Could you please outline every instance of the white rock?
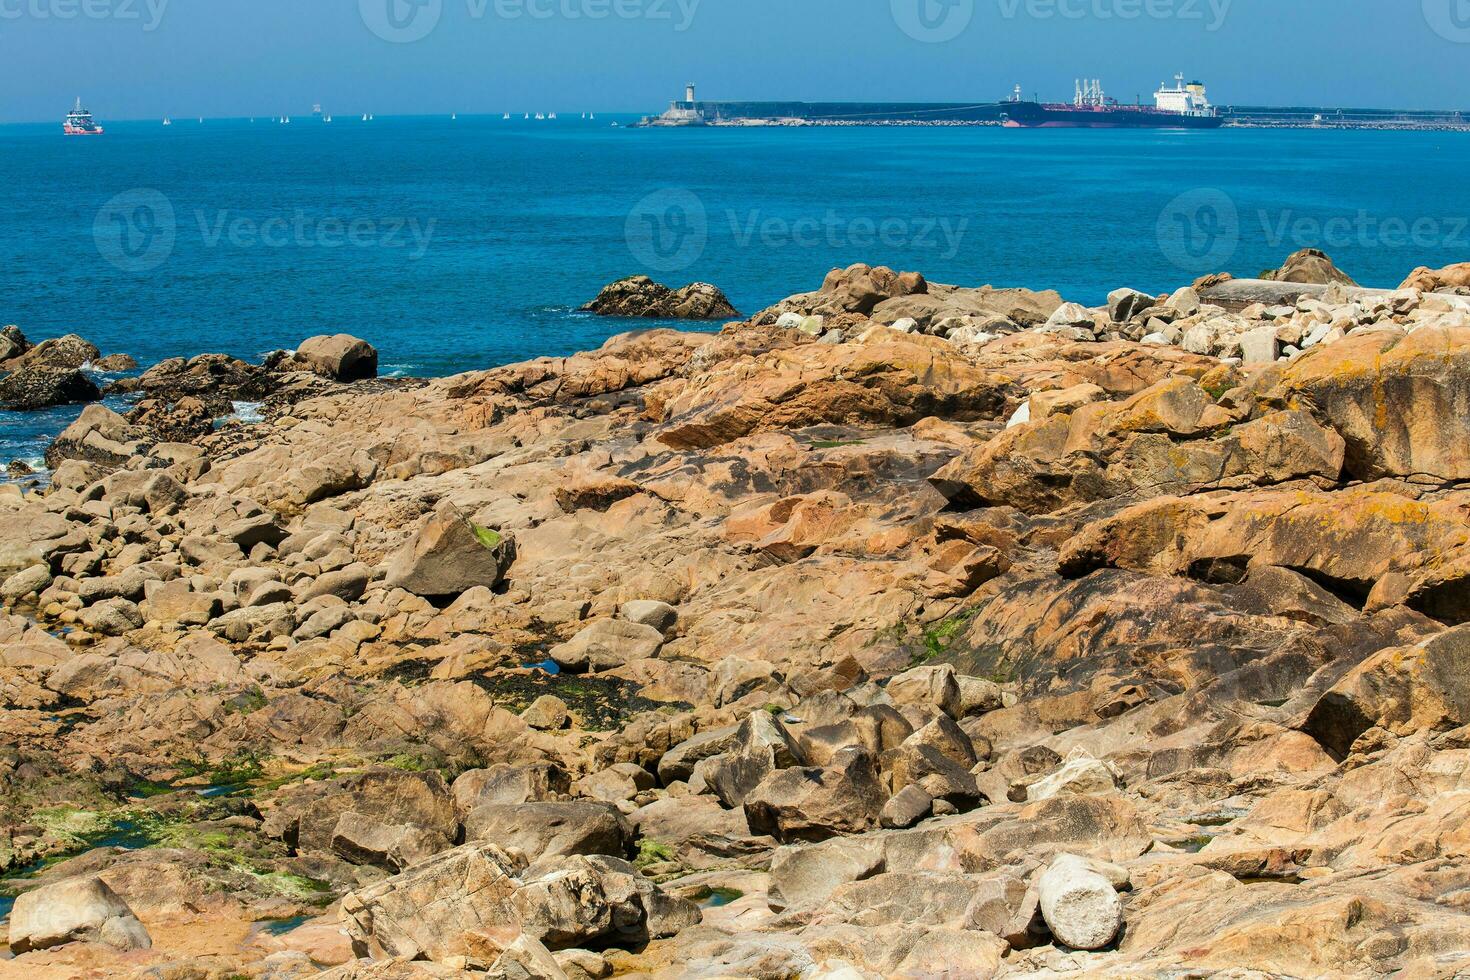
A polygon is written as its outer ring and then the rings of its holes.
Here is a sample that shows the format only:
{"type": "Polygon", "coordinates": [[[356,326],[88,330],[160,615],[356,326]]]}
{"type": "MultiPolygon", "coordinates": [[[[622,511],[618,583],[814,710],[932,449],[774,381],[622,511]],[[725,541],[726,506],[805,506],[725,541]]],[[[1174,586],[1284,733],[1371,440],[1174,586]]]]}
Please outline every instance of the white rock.
{"type": "Polygon", "coordinates": [[[918,330],[918,323],[914,318],[906,317],[898,320],[893,323],[890,328],[901,333],[908,334],[916,333],[918,330]]]}
{"type": "Polygon", "coordinates": [[[1192,287],[1186,286],[1175,291],[1169,298],[1166,305],[1184,316],[1190,316],[1200,311],[1201,303],[1198,293],[1192,287]]]}
{"type": "Polygon", "coordinates": [[[1063,795],[1107,794],[1117,790],[1121,782],[1120,774],[1112,764],[1092,757],[1079,748],[1070,753],[1061,767],[1028,787],[1027,802],[1034,802],[1063,795]]]}
{"type": "Polygon", "coordinates": [[[1170,342],[1168,337],[1162,333],[1151,333],[1142,338],[1141,343],[1151,345],[1167,346],[1170,342]]]}
{"type": "Polygon", "coordinates": [[[1277,337],[1277,327],[1265,327],[1247,332],[1238,338],[1242,354],[1244,364],[1267,364],[1276,362],[1280,349],[1277,337]]]}
{"type": "Polygon", "coordinates": [[[1020,406],[1007,422],[1007,428],[1012,428],[1020,425],[1029,423],[1031,420],[1031,409],[1029,401],[1020,406]]]}
{"type": "Polygon", "coordinates": [[[787,312],[779,315],[776,325],[778,328],[795,330],[799,329],[805,318],[800,314],[793,312],[787,312]]]}
{"type": "Polygon", "coordinates": [[[1078,303],[1063,303],[1051,316],[1044,326],[1048,327],[1080,326],[1091,328],[1095,325],[1092,312],[1078,303]]]}
{"type": "Polygon", "coordinates": [[[1085,859],[1074,855],[1063,854],[1057,857],[1037,881],[1040,908],[1044,919],[1053,936],[1061,943],[1078,950],[1096,950],[1107,946],[1117,934],[1122,924],[1122,903],[1112,883],[1094,870],[1085,859]]]}
{"type": "Polygon", "coordinates": [[[17,898],[9,919],[9,945],[16,954],[45,949],[76,941],[96,941],[124,950],[151,948],[151,937],[127,904],[98,877],[76,877],[24,893],[17,898]]]}

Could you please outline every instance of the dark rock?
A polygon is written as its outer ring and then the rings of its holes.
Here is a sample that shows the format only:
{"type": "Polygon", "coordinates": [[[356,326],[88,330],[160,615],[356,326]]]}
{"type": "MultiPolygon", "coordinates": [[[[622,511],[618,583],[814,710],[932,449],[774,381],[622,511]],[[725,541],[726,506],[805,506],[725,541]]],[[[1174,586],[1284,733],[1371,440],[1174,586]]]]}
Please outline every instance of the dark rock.
{"type": "Polygon", "coordinates": [[[28,411],[68,404],[81,404],[98,401],[103,397],[100,390],[82,371],[71,369],[57,369],[38,367],[24,367],[0,381],[0,404],[13,410],[28,411]]]}
{"type": "Polygon", "coordinates": [[[600,315],[663,319],[708,320],[739,317],[739,313],[719,289],[708,283],[697,282],[675,290],[655,282],[646,276],[639,275],[620,280],[605,287],[593,301],[582,307],[582,311],[600,315]]]}

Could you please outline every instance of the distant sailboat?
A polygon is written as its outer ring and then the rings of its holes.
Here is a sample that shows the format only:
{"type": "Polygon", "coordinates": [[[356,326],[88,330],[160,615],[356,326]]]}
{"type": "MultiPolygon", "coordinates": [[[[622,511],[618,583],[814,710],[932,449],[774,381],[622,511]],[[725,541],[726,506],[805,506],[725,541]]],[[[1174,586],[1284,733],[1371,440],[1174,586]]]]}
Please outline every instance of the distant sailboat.
{"type": "Polygon", "coordinates": [[[553,112],[549,114],[548,119],[553,120],[557,120],[557,113],[553,112]]]}
{"type": "Polygon", "coordinates": [[[325,115],[322,120],[326,123],[332,122],[332,117],[329,115],[325,115]]]}
{"type": "Polygon", "coordinates": [[[369,117],[367,114],[363,114],[361,118],[361,121],[365,122],[369,121],[369,117]]]}
{"type": "Polygon", "coordinates": [[[545,114],[538,112],[534,118],[538,121],[544,121],[546,118],[545,114]]]}
{"type": "Polygon", "coordinates": [[[456,121],[457,119],[457,113],[452,113],[451,116],[451,121],[456,121]]]}
{"type": "Polygon", "coordinates": [[[510,120],[512,116],[508,112],[503,115],[503,120],[510,120]]]}
{"type": "Polygon", "coordinates": [[[524,117],[524,120],[528,120],[531,118],[528,112],[524,117]]]}
{"type": "Polygon", "coordinates": [[[162,125],[167,127],[172,125],[171,119],[168,117],[164,117],[163,122],[162,120],[162,125]]]}

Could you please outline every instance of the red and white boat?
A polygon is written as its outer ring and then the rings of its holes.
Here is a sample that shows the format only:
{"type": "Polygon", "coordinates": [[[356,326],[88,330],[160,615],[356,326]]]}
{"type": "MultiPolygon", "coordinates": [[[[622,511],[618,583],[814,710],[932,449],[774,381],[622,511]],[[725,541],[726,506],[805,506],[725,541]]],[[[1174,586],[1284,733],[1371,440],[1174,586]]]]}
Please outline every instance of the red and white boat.
{"type": "Polygon", "coordinates": [[[74,109],[69,112],[64,120],[64,133],[69,136],[80,135],[102,135],[104,131],[102,127],[96,123],[91,113],[82,107],[80,98],[78,98],[74,109]]]}

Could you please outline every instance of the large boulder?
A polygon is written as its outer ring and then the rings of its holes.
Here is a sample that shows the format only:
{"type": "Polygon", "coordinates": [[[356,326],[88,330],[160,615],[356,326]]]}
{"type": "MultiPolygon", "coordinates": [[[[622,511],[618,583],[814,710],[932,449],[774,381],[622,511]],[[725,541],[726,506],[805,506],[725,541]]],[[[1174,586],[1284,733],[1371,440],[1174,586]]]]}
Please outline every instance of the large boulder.
{"type": "Polygon", "coordinates": [[[1326,284],[1339,283],[1349,286],[1358,285],[1353,279],[1336,267],[1332,260],[1322,251],[1312,248],[1304,248],[1290,255],[1281,268],[1264,274],[1262,279],[1279,282],[1309,284],[1326,284]]]}
{"type": "Polygon", "coordinates": [[[1112,882],[1094,870],[1086,859],[1070,854],[1057,856],[1036,882],[1042,916],[1052,934],[1062,944],[1079,950],[1098,950],[1112,942],[1122,925],[1122,903],[1112,882]]]}
{"type": "Polygon", "coordinates": [[[493,589],[499,585],[515,557],[515,544],[511,537],[476,524],[449,501],[444,501],[418,533],[390,558],[387,565],[386,585],[426,597],[457,596],[478,585],[493,589]]]}
{"type": "Polygon", "coordinates": [[[604,857],[555,858],[524,867],[491,842],[470,843],[436,856],[396,876],[346,895],[341,903],[345,928],[358,955],[442,963],[456,957],[469,957],[490,963],[528,938],[552,950],[609,945],[640,947],[653,939],[666,938],[699,921],[699,910],[693,903],[670,897],[623,860],[604,857]]]}
{"type": "Polygon", "coordinates": [[[55,470],[65,461],[71,459],[111,466],[123,466],[131,457],[145,453],[151,443],[145,433],[132,425],[124,417],[102,405],[94,404],[84,408],[78,418],[61,432],[48,448],[45,455],[47,465],[55,470]]]}
{"type": "Polygon", "coordinates": [[[1282,375],[1280,395],[1305,405],[1346,440],[1345,470],[1354,478],[1368,480],[1384,477],[1427,477],[1447,482],[1470,479],[1470,327],[1425,325],[1407,334],[1395,329],[1359,330],[1332,344],[1318,345],[1294,361],[1282,375]]]}
{"type": "Polygon", "coordinates": [[[607,803],[588,801],[536,802],[520,804],[482,804],[469,811],[464,821],[465,841],[491,841],[509,853],[523,855],[529,862],[555,856],[596,854],[621,856],[627,851],[631,833],[629,826],[617,808],[607,803]]]}
{"type": "Polygon", "coordinates": [[[1404,282],[1400,285],[1400,289],[1415,289],[1426,292],[1470,287],[1470,262],[1454,264],[1438,269],[1423,267],[1416,268],[1404,282]]]}
{"type": "Polygon", "coordinates": [[[1374,726],[1402,736],[1422,731],[1447,731],[1470,723],[1470,626],[1458,626],[1411,647],[1384,650],[1359,664],[1317,700],[1302,728],[1325,748],[1341,757],[1346,756],[1359,736],[1374,726]]]}
{"type": "Polygon", "coordinates": [[[9,325],[0,329],[0,365],[24,354],[32,346],[17,326],[9,325]]]}
{"type": "Polygon", "coordinates": [[[98,877],[78,877],[64,880],[23,893],[16,900],[9,918],[9,943],[11,951],[16,954],[45,949],[76,941],[99,942],[123,951],[151,948],[151,937],[124,901],[98,877]]]}
{"type": "Polygon", "coordinates": [[[67,404],[81,404],[99,401],[102,397],[100,389],[84,372],[74,369],[35,367],[25,367],[0,380],[0,406],[19,411],[31,411],[67,404]]]}
{"type": "MultiPolygon", "coordinates": [[[[79,369],[100,357],[99,348],[75,334],[68,334],[61,337],[49,339],[32,346],[26,345],[24,350],[6,367],[12,371],[29,367],[59,369],[79,369]]],[[[15,338],[18,332],[10,337],[15,338]]]]}
{"type": "Polygon", "coordinates": [[[718,288],[708,283],[698,282],[687,285],[676,290],[655,282],[646,276],[639,275],[619,280],[603,288],[595,299],[582,307],[582,311],[600,315],[660,319],[701,320],[730,319],[740,315],[718,288]]]}
{"type": "Polygon", "coordinates": [[[376,378],[378,366],[378,353],[374,347],[361,339],[345,334],[314,336],[302,342],[295,353],[294,361],[314,372],[335,381],[350,382],[376,378]]]}
{"type": "Polygon", "coordinates": [[[654,657],[663,646],[664,640],[663,634],[652,626],[621,620],[606,619],[593,622],[579,632],[570,640],[551,648],[549,655],[562,669],[576,673],[611,670],[635,661],[654,657]]]}
{"type": "Polygon", "coordinates": [[[458,814],[453,797],[438,771],[408,772],[382,768],[296,789],[273,806],[263,830],[267,835],[280,838],[301,852],[333,853],[350,862],[398,869],[429,855],[450,848],[458,835],[458,814]]]}
{"type": "Polygon", "coordinates": [[[840,835],[859,834],[876,827],[886,795],[879,784],[877,762],[865,749],[855,747],[839,751],[825,768],[789,768],[773,772],[747,796],[744,806],[750,829],[757,834],[769,834],[784,843],[798,840],[819,841],[840,835]]]}

